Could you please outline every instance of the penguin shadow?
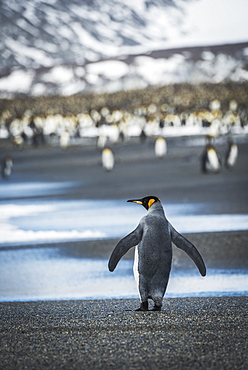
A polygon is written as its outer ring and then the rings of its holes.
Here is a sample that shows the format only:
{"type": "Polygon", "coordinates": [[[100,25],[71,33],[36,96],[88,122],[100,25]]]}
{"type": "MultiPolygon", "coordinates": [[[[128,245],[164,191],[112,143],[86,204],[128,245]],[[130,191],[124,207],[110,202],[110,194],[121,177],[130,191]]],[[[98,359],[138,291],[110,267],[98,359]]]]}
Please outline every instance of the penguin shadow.
{"type": "Polygon", "coordinates": [[[231,172],[233,170],[237,162],[238,154],[238,147],[231,137],[227,138],[227,147],[225,151],[225,154],[221,156],[219,151],[218,151],[213,143],[213,138],[207,135],[207,142],[202,153],[201,158],[201,172],[205,174],[217,174],[222,171],[224,167],[231,172]]]}

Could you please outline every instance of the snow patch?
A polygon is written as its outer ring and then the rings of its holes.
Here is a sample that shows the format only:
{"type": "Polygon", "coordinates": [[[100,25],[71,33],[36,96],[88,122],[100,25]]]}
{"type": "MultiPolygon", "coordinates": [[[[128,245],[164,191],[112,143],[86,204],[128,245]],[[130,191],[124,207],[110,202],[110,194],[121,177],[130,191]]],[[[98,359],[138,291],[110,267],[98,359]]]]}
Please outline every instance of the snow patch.
{"type": "Polygon", "coordinates": [[[71,68],[67,68],[62,66],[59,66],[52,68],[49,72],[43,75],[42,79],[47,82],[50,82],[59,83],[59,84],[71,81],[72,78],[73,80],[73,72],[71,68]]]}
{"type": "Polygon", "coordinates": [[[34,72],[28,72],[21,70],[17,70],[13,72],[8,76],[1,79],[0,80],[0,90],[4,90],[6,92],[12,93],[16,91],[20,92],[21,93],[28,93],[31,87],[34,76],[34,72]]]}
{"type": "Polygon", "coordinates": [[[48,57],[46,53],[45,52],[34,47],[30,47],[21,42],[6,38],[5,42],[9,49],[16,54],[21,64],[27,65],[29,64],[27,59],[34,60],[32,61],[37,61],[38,65],[42,60],[42,65],[49,67],[53,65],[53,61],[52,58],[48,57]]]}
{"type": "Polygon", "coordinates": [[[97,81],[98,77],[95,76],[101,76],[102,76],[111,80],[119,79],[120,78],[124,76],[129,72],[129,68],[126,63],[119,61],[106,61],[102,62],[94,63],[88,65],[86,68],[87,72],[91,75],[94,75],[97,81]]]}

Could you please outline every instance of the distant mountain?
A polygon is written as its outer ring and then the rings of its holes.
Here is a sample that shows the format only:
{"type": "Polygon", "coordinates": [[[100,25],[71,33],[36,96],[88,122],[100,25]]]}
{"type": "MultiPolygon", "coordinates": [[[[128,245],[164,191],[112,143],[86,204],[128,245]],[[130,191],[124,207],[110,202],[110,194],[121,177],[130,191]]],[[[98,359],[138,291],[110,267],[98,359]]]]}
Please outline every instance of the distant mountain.
{"type": "Polygon", "coordinates": [[[20,95],[40,95],[59,94],[68,95],[84,91],[114,91],[122,89],[140,88],[150,85],[185,82],[194,82],[248,81],[248,42],[225,45],[208,45],[198,46],[181,45],[175,48],[173,44],[180,45],[180,38],[195,31],[187,21],[190,7],[197,0],[127,0],[123,1],[119,0],[70,0],[31,0],[23,2],[16,0],[0,0],[0,97],[10,97],[20,95]]]}

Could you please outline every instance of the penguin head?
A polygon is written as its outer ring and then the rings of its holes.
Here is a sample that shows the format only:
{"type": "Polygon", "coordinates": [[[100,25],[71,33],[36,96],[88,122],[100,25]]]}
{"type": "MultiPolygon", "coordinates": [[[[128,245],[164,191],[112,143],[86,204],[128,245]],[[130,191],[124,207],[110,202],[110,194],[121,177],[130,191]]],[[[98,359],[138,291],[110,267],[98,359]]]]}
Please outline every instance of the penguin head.
{"type": "Polygon", "coordinates": [[[146,197],[139,199],[135,199],[127,200],[127,202],[132,202],[137,203],[143,205],[148,211],[149,209],[152,205],[153,204],[156,202],[160,202],[160,199],[155,196],[146,196],[146,197]]]}

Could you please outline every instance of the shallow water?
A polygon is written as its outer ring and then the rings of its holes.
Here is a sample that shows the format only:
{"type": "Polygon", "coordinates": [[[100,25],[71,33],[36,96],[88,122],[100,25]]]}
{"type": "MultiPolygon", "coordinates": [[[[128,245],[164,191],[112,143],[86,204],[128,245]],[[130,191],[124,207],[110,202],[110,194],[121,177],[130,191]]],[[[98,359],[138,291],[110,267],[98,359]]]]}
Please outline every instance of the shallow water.
{"type": "MultiPolygon", "coordinates": [[[[24,199],[18,200],[2,201],[0,205],[0,227],[1,231],[0,242],[0,246],[12,245],[33,244],[47,242],[94,239],[99,238],[118,238],[123,236],[133,230],[137,225],[141,217],[145,216],[146,210],[137,204],[126,203],[126,200],[72,200],[50,199],[24,199]]],[[[248,229],[248,214],[203,214],[207,207],[203,202],[202,204],[168,204],[164,205],[167,217],[177,230],[183,233],[237,230],[244,230],[248,229]]]]}
{"type": "MultiPolygon", "coordinates": [[[[72,258],[61,253],[61,249],[56,247],[42,248],[38,244],[51,242],[94,239],[99,238],[121,238],[135,228],[141,217],[146,214],[146,210],[137,204],[127,203],[125,199],[113,200],[62,200],[59,196],[78,184],[71,182],[64,183],[44,183],[0,184],[0,292],[0,301],[65,299],[116,298],[138,297],[137,290],[132,271],[132,260],[122,260],[113,274],[109,272],[107,266],[107,260],[101,259],[72,258]],[[25,248],[32,244],[37,246],[34,248],[25,248]],[[57,195],[57,198],[48,198],[49,195],[57,195]]],[[[204,279],[195,269],[182,271],[173,270],[167,291],[167,297],[247,294],[248,280],[248,271],[208,269],[208,274],[204,279]]],[[[199,204],[163,204],[167,217],[178,231],[183,233],[192,232],[202,232],[236,230],[248,230],[248,215],[228,214],[208,214],[209,205],[203,203],[199,204]]]]}
{"type": "MultiPolygon", "coordinates": [[[[60,248],[50,248],[37,248],[10,250],[1,250],[0,277],[0,301],[17,301],[71,299],[132,298],[138,298],[138,293],[132,270],[133,260],[121,260],[114,272],[110,273],[107,267],[108,259],[91,259],[66,257],[61,254],[60,248]]],[[[209,269],[205,278],[201,277],[196,269],[172,271],[166,295],[168,297],[228,295],[242,295],[248,293],[248,273],[244,270],[231,270],[209,269]]]]}

